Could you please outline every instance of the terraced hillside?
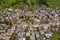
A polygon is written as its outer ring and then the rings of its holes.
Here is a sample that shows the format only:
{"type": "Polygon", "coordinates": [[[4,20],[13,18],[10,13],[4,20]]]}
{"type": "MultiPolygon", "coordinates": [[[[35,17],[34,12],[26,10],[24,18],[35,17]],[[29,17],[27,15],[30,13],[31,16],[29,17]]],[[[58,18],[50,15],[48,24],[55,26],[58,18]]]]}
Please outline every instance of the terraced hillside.
{"type": "Polygon", "coordinates": [[[48,7],[55,8],[60,8],[60,3],[59,5],[60,1],[60,0],[11,0],[13,1],[9,0],[0,0],[0,7],[7,8],[5,7],[10,7],[14,8],[25,9],[23,8],[27,6],[25,5],[27,5],[29,9],[33,9],[34,7],[34,5],[41,5],[39,6],[44,5],[48,7]]]}

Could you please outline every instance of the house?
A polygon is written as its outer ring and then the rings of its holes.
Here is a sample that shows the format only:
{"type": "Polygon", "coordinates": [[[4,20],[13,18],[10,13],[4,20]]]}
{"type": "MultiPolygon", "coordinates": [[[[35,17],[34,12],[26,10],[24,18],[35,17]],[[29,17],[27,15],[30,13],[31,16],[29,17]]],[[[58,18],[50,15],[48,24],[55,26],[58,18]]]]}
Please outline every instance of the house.
{"type": "Polygon", "coordinates": [[[27,13],[26,11],[26,15],[31,17],[35,15],[32,14],[35,14],[31,11],[28,11],[27,13]]]}
{"type": "Polygon", "coordinates": [[[13,36],[11,35],[15,32],[14,31],[9,29],[6,34],[8,36],[13,36]]]}
{"type": "Polygon", "coordinates": [[[0,24],[0,29],[7,29],[8,27],[8,26],[4,24],[0,24]]]}
{"type": "Polygon", "coordinates": [[[25,38],[22,39],[25,40],[25,38]]]}
{"type": "Polygon", "coordinates": [[[5,33],[5,30],[0,30],[0,33],[5,33]]]}
{"type": "Polygon", "coordinates": [[[8,8],[7,11],[12,12],[14,10],[12,8],[8,8]]]}
{"type": "Polygon", "coordinates": [[[38,31],[42,34],[46,33],[43,31],[45,30],[43,30],[38,31]]]}
{"type": "Polygon", "coordinates": [[[26,36],[30,36],[30,33],[28,32],[27,31],[26,36]]]}
{"type": "Polygon", "coordinates": [[[1,32],[5,33],[9,26],[4,24],[0,24],[0,33],[3,33],[1,32]]]}
{"type": "Polygon", "coordinates": [[[34,24],[33,27],[39,27],[39,25],[38,24],[34,24]]]}
{"type": "Polygon", "coordinates": [[[44,35],[48,38],[52,37],[52,34],[48,33],[44,35]]]}
{"type": "Polygon", "coordinates": [[[3,21],[4,20],[2,16],[0,16],[0,21],[3,21]]]}

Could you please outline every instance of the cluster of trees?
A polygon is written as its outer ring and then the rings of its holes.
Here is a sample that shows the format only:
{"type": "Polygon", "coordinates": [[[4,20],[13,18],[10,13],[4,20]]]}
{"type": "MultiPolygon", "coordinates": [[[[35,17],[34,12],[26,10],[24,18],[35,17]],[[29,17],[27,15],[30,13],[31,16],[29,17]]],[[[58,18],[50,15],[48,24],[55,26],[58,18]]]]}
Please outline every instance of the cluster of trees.
{"type": "Polygon", "coordinates": [[[11,40],[18,40],[18,37],[16,33],[14,33],[10,39],[11,40]]]}
{"type": "Polygon", "coordinates": [[[13,6],[11,7],[19,8],[20,7],[21,9],[21,4],[25,4],[29,6],[30,7],[31,7],[35,4],[39,5],[42,4],[48,6],[47,3],[47,1],[45,0],[0,0],[0,7],[8,7],[13,6]]]}
{"type": "Polygon", "coordinates": [[[0,21],[0,24],[4,24],[12,26],[13,25],[11,21],[9,20],[4,19],[3,21],[0,21]]]}
{"type": "Polygon", "coordinates": [[[30,16],[22,15],[21,16],[20,14],[19,19],[21,19],[25,22],[27,23],[31,22],[33,24],[34,23],[34,19],[30,19],[30,16]]]}

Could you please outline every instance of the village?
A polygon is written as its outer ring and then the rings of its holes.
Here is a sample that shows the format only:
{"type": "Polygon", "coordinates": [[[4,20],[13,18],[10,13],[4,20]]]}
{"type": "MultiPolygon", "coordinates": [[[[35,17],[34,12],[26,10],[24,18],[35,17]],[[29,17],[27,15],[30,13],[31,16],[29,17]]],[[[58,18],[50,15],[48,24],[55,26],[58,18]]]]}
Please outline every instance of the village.
{"type": "MultiPolygon", "coordinates": [[[[56,8],[52,8],[38,7],[40,8],[36,7],[35,8],[33,11],[29,11],[17,9],[8,8],[2,9],[0,9],[0,40],[51,40],[51,39],[53,36],[52,35],[57,32],[59,31],[60,33],[60,9],[56,8]]],[[[58,40],[60,40],[60,37],[58,37],[58,40]]]]}

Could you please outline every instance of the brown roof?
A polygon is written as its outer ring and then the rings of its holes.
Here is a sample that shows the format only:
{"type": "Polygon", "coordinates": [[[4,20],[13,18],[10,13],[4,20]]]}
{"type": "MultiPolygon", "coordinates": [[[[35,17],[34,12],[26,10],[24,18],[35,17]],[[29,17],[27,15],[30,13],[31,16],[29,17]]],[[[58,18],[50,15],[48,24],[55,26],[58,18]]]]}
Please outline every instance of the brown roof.
{"type": "Polygon", "coordinates": [[[9,32],[5,33],[10,36],[15,32],[11,31],[9,32]]]}

